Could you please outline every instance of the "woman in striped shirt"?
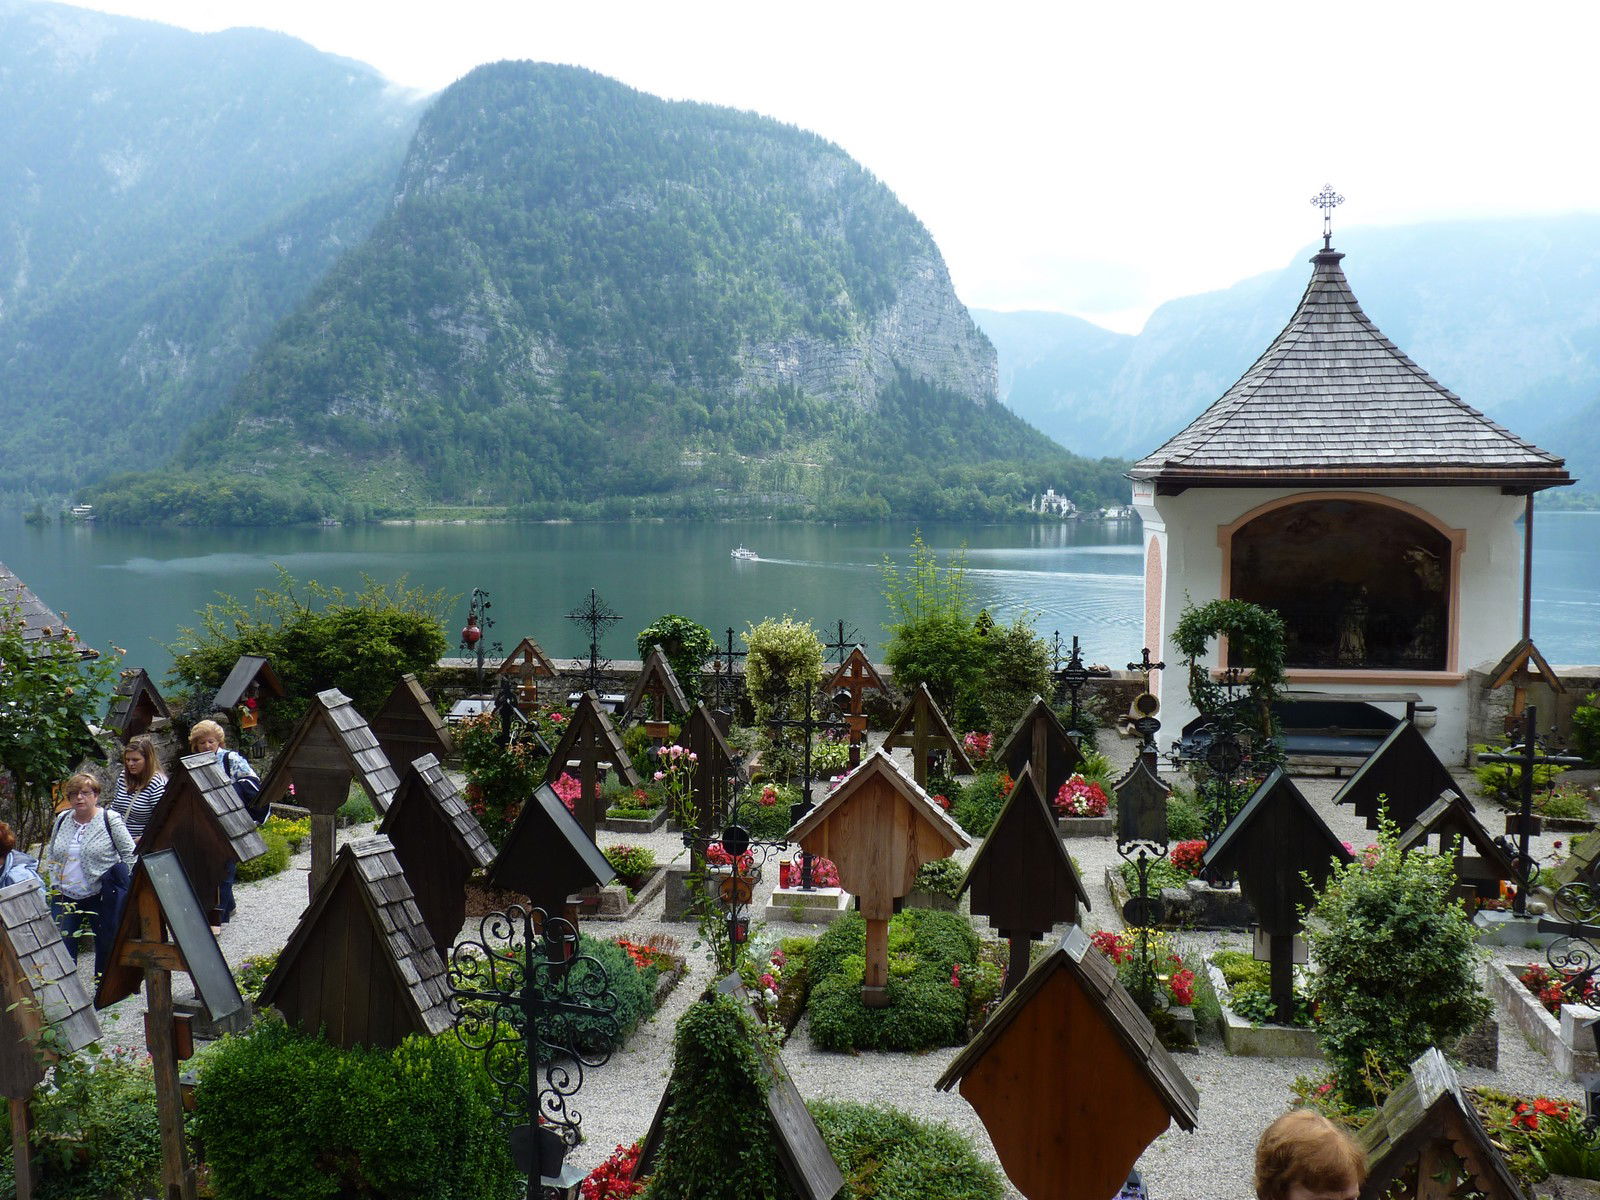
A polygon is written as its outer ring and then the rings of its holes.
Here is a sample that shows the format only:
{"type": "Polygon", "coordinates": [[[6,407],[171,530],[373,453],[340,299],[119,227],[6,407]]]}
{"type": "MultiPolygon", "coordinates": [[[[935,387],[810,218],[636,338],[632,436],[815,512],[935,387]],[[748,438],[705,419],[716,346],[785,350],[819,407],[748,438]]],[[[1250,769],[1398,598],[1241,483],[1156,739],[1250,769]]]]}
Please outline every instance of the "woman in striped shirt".
{"type": "Polygon", "coordinates": [[[130,739],[122,751],[123,769],[116,781],[111,810],[123,818],[129,832],[137,844],[151,816],[164,794],[168,779],[161,769],[158,753],[152,739],[146,735],[139,735],[130,739]]]}

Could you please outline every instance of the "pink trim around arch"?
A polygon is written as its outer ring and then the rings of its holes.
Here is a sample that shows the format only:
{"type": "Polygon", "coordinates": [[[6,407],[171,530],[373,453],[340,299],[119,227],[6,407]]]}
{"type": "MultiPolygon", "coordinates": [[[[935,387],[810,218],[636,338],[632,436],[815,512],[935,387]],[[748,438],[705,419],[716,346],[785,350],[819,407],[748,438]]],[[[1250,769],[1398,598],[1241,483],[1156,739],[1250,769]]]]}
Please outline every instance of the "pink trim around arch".
{"type": "MultiPolygon", "coordinates": [[[[1388,669],[1328,670],[1289,670],[1290,680],[1334,682],[1341,680],[1378,682],[1379,675],[1386,682],[1419,682],[1454,683],[1463,678],[1459,668],[1460,564],[1466,543],[1467,531],[1449,526],[1427,511],[1411,503],[1378,493],[1343,491],[1318,491],[1297,493],[1261,504],[1243,514],[1231,523],[1217,527],[1218,544],[1221,550],[1220,598],[1231,598],[1231,559],[1233,539],[1240,529],[1267,513],[1284,507],[1322,500],[1338,500],[1370,504],[1397,509],[1423,522],[1447,538],[1451,546],[1451,564],[1446,665],[1441,672],[1401,672],[1388,669]]],[[[1217,646],[1218,663],[1227,662],[1226,638],[1219,638],[1217,646]]]]}

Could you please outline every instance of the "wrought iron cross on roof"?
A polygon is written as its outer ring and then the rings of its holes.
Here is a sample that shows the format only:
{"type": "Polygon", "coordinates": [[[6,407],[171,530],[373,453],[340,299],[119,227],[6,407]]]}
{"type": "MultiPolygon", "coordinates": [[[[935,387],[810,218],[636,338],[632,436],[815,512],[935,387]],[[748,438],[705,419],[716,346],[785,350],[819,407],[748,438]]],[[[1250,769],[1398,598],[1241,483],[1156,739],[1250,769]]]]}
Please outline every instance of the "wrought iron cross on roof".
{"type": "Polygon", "coordinates": [[[1324,189],[1311,199],[1311,203],[1323,211],[1323,220],[1324,250],[1331,250],[1331,215],[1334,208],[1343,203],[1345,198],[1334,191],[1331,184],[1325,184],[1324,189]]]}

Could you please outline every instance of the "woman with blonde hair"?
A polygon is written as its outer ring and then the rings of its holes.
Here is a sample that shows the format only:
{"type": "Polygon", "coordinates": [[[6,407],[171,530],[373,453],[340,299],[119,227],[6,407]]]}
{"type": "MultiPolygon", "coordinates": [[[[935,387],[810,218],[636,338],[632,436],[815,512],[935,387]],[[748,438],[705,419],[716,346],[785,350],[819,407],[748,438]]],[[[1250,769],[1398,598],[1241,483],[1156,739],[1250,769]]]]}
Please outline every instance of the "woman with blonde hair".
{"type": "MultiPolygon", "coordinates": [[[[192,754],[214,754],[219,765],[232,782],[241,800],[248,808],[260,792],[260,778],[242,754],[224,747],[225,734],[221,726],[215,721],[201,720],[190,729],[189,741],[192,754]]],[[[230,857],[224,876],[219,886],[219,907],[218,916],[220,923],[228,923],[236,909],[233,887],[237,871],[237,861],[230,857]]],[[[251,814],[260,824],[266,817],[251,814]]],[[[214,933],[220,934],[220,924],[212,927],[214,933]]]]}
{"type": "Polygon", "coordinates": [[[125,744],[121,756],[123,770],[118,775],[109,809],[123,818],[135,843],[140,840],[151,815],[164,795],[168,780],[162,770],[158,752],[153,740],[147,735],[136,735],[125,744]]]}
{"type": "Polygon", "coordinates": [[[92,774],[81,773],[71,776],[63,786],[68,807],[55,818],[43,857],[45,873],[55,893],[50,901],[50,910],[75,958],[82,932],[93,931],[95,946],[95,975],[101,975],[113,940],[128,879],[128,868],[134,860],[134,843],[121,816],[99,806],[100,783],[92,774]]]}

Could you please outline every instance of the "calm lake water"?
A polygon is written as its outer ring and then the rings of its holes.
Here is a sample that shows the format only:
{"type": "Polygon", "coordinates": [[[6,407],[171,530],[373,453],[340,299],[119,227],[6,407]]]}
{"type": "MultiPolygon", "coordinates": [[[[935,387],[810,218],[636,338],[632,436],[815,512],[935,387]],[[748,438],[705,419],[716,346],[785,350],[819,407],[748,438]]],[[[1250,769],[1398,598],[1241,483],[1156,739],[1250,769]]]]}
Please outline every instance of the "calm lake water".
{"type": "MultiPolygon", "coordinates": [[[[30,529],[16,516],[0,519],[0,558],[92,645],[126,647],[129,665],[143,665],[159,678],[171,664],[166,647],[200,607],[226,593],[243,596],[274,581],[276,564],[300,579],[358,589],[364,575],[449,593],[451,637],[465,618],[465,595],[476,585],[490,590],[496,624],[489,636],[509,648],[527,633],[554,655],[586,654],[586,635],[566,617],[594,588],[620,617],[602,647],[613,658],[633,658],[636,632],[665,612],[679,612],[721,631],[791,612],[830,632],[841,617],[873,651],[885,640],[882,560],[907,561],[913,525],[834,526],[771,522],[382,526],[227,531],[120,528],[72,523],[30,529]],[[730,549],[743,543],[760,555],[754,562],[731,559],[730,549]]],[[[1140,530],[1135,521],[1052,525],[922,526],[924,540],[944,554],[965,544],[972,593],[1000,619],[1030,612],[1043,634],[1079,635],[1090,661],[1119,666],[1138,656],[1142,635],[1140,530]]],[[[1536,524],[1534,634],[1542,650],[1554,664],[1600,663],[1600,514],[1539,514],[1536,524]]]]}

